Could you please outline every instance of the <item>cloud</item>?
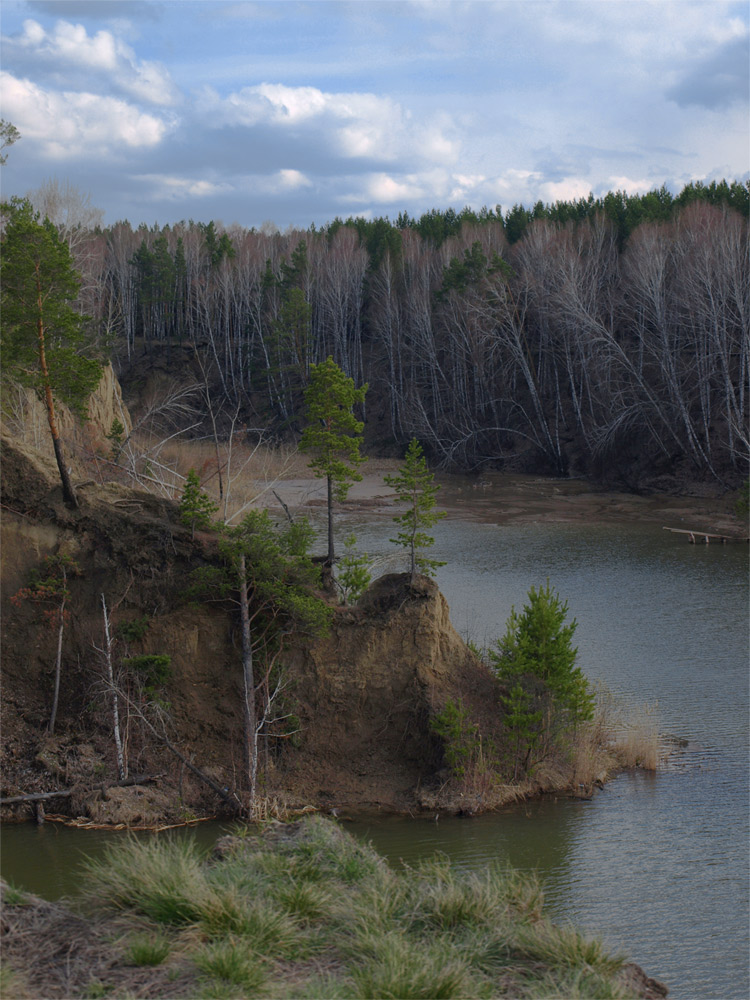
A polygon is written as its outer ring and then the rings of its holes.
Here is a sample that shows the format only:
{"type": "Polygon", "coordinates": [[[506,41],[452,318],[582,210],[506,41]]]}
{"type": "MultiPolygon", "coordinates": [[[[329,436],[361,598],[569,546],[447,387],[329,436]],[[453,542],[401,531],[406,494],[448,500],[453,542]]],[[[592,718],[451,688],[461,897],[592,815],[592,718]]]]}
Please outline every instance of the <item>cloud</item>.
{"type": "Polygon", "coordinates": [[[750,98],[750,43],[747,35],[724,43],[709,56],[701,60],[682,75],[680,80],[667,90],[667,96],[681,107],[698,106],[713,110],[727,107],[736,102],[747,103],[750,98]]]}
{"type": "Polygon", "coordinates": [[[18,79],[3,71],[0,75],[0,84],[3,94],[4,113],[19,129],[23,137],[38,143],[40,156],[55,159],[84,159],[91,156],[106,157],[122,149],[136,149],[152,147],[161,142],[170,126],[163,120],[115,98],[86,93],[46,91],[28,80],[18,79]]]}
{"type": "Polygon", "coordinates": [[[312,182],[302,173],[295,169],[282,169],[277,173],[278,185],[282,190],[288,191],[312,186],[312,182]]]}
{"type": "Polygon", "coordinates": [[[262,83],[240,89],[222,98],[213,88],[204,88],[197,100],[198,114],[209,128],[242,126],[249,128],[267,126],[294,134],[302,143],[311,141],[330,149],[343,159],[367,159],[377,162],[393,162],[407,158],[417,162],[452,162],[459,156],[460,146],[451,118],[444,113],[433,114],[427,121],[415,121],[409,111],[392,98],[369,93],[330,93],[311,86],[293,87],[278,83],[262,83]]]}
{"type": "Polygon", "coordinates": [[[134,180],[146,186],[144,197],[152,201],[176,201],[205,198],[233,192],[233,186],[226,182],[217,183],[204,179],[189,178],[172,175],[141,174],[132,176],[134,180]]]}
{"type": "Polygon", "coordinates": [[[23,22],[23,30],[20,34],[4,39],[4,64],[24,69],[39,79],[45,74],[53,82],[64,81],[67,87],[77,84],[82,88],[91,89],[93,82],[92,77],[98,78],[98,85],[117,90],[139,100],[158,105],[170,105],[176,102],[178,95],[167,70],[156,62],[137,59],[133,49],[109,31],[103,29],[90,36],[83,25],[59,20],[49,32],[33,18],[23,22]]]}

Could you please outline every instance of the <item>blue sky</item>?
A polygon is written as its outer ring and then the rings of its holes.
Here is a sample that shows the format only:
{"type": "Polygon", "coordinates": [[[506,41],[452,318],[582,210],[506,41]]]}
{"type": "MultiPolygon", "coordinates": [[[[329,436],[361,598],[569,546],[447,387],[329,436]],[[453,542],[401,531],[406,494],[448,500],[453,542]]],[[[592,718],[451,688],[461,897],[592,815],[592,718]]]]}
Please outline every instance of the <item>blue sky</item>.
{"type": "Polygon", "coordinates": [[[675,191],[691,180],[749,178],[750,15],[747,2],[606,0],[507,0],[465,3],[420,1],[371,3],[115,0],[2,0],[1,116],[15,124],[22,135],[1,171],[3,197],[24,194],[51,179],[71,183],[105,212],[105,219],[164,224],[186,219],[305,227],[352,215],[418,214],[431,208],[528,205],[619,189],[645,191],[665,183],[675,191]]]}

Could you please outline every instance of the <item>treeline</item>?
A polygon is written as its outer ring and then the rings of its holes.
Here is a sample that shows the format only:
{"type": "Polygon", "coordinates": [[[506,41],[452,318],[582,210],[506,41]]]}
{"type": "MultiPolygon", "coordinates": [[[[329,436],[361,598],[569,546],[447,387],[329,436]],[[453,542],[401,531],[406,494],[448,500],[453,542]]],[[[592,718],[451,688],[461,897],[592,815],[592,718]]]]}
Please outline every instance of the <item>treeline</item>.
{"type": "Polygon", "coordinates": [[[189,222],[161,229],[120,223],[77,241],[73,249],[85,278],[84,303],[125,367],[136,353],[193,344],[221,394],[279,426],[295,426],[310,366],[330,355],[357,384],[369,382],[367,422],[382,444],[402,445],[415,435],[441,466],[466,469],[511,459],[520,467],[569,474],[598,474],[636,483],[643,476],[672,473],[736,483],[744,472],[750,452],[748,401],[750,394],[748,223],[750,184],[691,184],[675,198],[664,189],[638,197],[620,193],[531,209],[430,212],[418,219],[336,220],[326,227],[284,232],[189,222]]]}

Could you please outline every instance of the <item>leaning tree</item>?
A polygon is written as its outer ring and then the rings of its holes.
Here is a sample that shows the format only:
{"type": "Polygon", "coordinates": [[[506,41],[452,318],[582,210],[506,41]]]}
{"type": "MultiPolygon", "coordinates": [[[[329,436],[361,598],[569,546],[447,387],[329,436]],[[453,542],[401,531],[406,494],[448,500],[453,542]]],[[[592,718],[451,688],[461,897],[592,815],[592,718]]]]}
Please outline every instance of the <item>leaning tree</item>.
{"type": "Polygon", "coordinates": [[[33,389],[44,403],[65,502],[76,508],[78,504],[63,453],[55,404],[56,400],[65,404],[80,417],[86,419],[86,402],[101,378],[101,365],[98,360],[80,353],[85,344],[84,319],[72,305],[78,294],[81,280],[73,267],[70,251],[48,219],[41,222],[29,202],[15,200],[2,208],[8,218],[0,258],[0,277],[2,284],[2,331],[0,337],[0,360],[4,374],[33,389]]]}

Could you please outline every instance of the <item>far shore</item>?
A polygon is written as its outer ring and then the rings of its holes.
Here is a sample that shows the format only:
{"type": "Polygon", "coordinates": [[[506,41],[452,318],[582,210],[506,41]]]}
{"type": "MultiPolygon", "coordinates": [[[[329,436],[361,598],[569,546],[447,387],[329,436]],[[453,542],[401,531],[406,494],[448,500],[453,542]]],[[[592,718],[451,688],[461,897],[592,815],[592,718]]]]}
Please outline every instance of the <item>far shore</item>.
{"type": "MultiPolygon", "coordinates": [[[[441,487],[437,503],[451,515],[471,520],[501,524],[518,523],[585,523],[589,524],[642,523],[747,537],[748,528],[734,512],[735,496],[712,496],[708,488],[703,495],[676,496],[663,493],[640,495],[606,489],[583,479],[569,479],[491,472],[476,478],[436,474],[435,480],[441,487]]],[[[385,483],[384,476],[398,472],[400,463],[396,460],[372,459],[362,468],[362,480],[351,485],[348,498],[338,509],[354,512],[367,510],[376,515],[392,513],[397,503],[395,491],[385,483]]],[[[307,508],[318,508],[326,505],[326,481],[310,477],[282,479],[262,494],[261,503],[269,508],[279,504],[273,490],[292,512],[301,513],[307,508]]]]}

